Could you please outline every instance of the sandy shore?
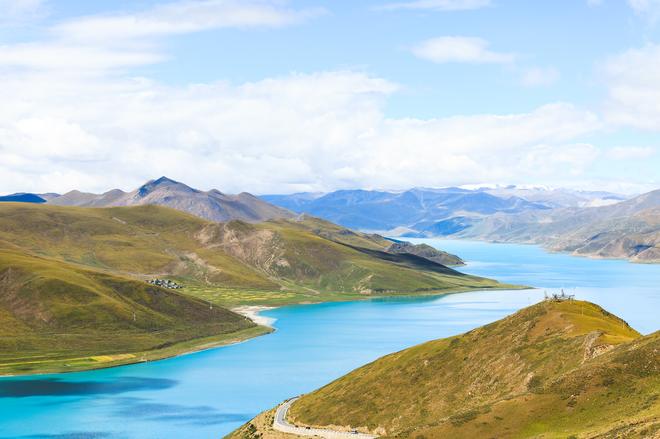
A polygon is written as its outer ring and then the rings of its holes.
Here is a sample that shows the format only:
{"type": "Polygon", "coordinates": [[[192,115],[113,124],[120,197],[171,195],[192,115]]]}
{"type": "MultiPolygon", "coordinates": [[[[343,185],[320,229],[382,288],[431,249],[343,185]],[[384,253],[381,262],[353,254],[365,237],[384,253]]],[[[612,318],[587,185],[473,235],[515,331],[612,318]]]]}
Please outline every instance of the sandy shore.
{"type": "Polygon", "coordinates": [[[261,306],[246,306],[248,305],[232,308],[232,311],[245,316],[257,324],[268,327],[273,328],[273,325],[276,320],[275,318],[267,317],[259,314],[260,312],[276,308],[275,307],[261,306]]]}

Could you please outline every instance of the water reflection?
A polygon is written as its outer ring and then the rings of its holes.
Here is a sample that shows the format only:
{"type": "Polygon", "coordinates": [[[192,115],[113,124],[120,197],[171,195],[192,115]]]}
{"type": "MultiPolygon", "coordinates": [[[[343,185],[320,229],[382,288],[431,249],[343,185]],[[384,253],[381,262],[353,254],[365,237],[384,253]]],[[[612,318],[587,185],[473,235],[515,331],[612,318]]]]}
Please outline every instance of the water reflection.
{"type": "Polygon", "coordinates": [[[201,426],[216,425],[231,422],[247,422],[253,415],[249,413],[238,414],[232,413],[224,413],[210,406],[190,406],[175,404],[169,404],[153,402],[144,398],[119,398],[115,400],[117,407],[113,414],[121,418],[140,418],[144,420],[160,422],[169,422],[201,426]]]}
{"type": "Polygon", "coordinates": [[[132,391],[161,390],[171,388],[177,384],[177,380],[157,378],[135,377],[121,377],[111,381],[66,381],[58,378],[38,379],[24,379],[9,381],[0,381],[0,398],[17,398],[39,396],[71,396],[119,394],[132,391]]]}
{"type": "Polygon", "coordinates": [[[50,434],[24,435],[25,436],[14,436],[8,437],[4,436],[0,436],[0,439],[103,439],[111,437],[116,438],[119,437],[109,432],[70,432],[72,433],[50,434]]]}

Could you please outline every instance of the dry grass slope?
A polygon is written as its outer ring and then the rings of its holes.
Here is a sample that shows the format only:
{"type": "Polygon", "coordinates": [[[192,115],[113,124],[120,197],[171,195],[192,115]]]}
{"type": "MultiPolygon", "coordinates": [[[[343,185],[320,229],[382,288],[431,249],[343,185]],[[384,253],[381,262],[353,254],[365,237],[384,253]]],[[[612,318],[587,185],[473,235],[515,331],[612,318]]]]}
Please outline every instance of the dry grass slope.
{"type": "MultiPolygon", "coordinates": [[[[357,234],[327,223],[311,219],[303,221],[276,221],[254,224],[235,221],[228,223],[212,223],[172,209],[155,206],[147,206],[99,209],[6,203],[0,206],[0,247],[65,261],[72,264],[140,279],[152,276],[168,276],[177,278],[190,287],[187,291],[206,291],[217,287],[219,291],[273,292],[276,298],[282,290],[295,293],[288,302],[318,301],[349,296],[358,297],[370,294],[407,294],[503,287],[498,282],[441,270],[443,265],[420,265],[403,256],[393,259],[367,253],[363,250],[383,250],[385,240],[371,235],[357,234]]],[[[225,299],[222,293],[203,297],[221,304],[233,305],[241,302],[234,293],[225,299]]],[[[262,294],[256,302],[269,303],[268,294],[262,294]]]]}
{"type": "MultiPolygon", "coordinates": [[[[210,308],[208,304],[195,298],[147,284],[143,282],[77,266],[54,259],[0,249],[0,367],[0,373],[24,373],[49,370],[74,370],[78,367],[66,367],[66,359],[84,359],[88,367],[107,365],[108,358],[88,359],[100,355],[121,355],[162,349],[192,340],[221,335],[235,335],[242,331],[257,329],[255,325],[244,317],[220,307],[210,308]]],[[[125,362],[133,357],[116,358],[125,362]]]]}
{"type": "Polygon", "coordinates": [[[656,437],[660,432],[660,337],[658,333],[643,337],[621,320],[594,304],[577,301],[564,303],[546,302],[527,308],[507,318],[458,336],[429,342],[382,358],[353,372],[302,398],[293,405],[289,416],[299,425],[328,426],[332,425],[349,426],[393,438],[537,438],[656,437]]]}

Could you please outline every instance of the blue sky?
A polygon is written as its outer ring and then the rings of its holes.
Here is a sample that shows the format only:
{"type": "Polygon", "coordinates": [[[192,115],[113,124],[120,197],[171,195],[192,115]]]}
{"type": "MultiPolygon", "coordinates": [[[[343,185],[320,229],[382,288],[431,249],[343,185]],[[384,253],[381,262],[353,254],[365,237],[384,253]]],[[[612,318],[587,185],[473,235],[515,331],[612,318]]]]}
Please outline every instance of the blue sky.
{"type": "Polygon", "coordinates": [[[3,191],[46,191],[126,189],[163,174],[205,189],[216,187],[227,191],[286,192],[357,187],[395,189],[409,187],[490,183],[565,186],[636,192],[659,187],[660,145],[660,2],[656,0],[585,0],[546,2],[491,0],[352,1],[216,0],[144,1],[0,0],[0,7],[9,11],[0,22],[0,94],[6,104],[0,111],[0,182],[3,191]]]}

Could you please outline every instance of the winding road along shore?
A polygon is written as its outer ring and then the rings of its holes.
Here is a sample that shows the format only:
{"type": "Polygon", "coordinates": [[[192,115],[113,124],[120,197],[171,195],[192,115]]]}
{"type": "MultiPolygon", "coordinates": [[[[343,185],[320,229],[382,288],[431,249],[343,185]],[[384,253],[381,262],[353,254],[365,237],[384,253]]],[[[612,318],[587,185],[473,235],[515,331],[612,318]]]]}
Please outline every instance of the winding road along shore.
{"type": "Polygon", "coordinates": [[[303,436],[314,436],[329,439],[343,439],[347,438],[354,439],[374,439],[378,436],[361,433],[356,433],[341,431],[337,431],[326,429],[299,427],[292,425],[286,421],[286,416],[290,407],[299,397],[295,397],[282,403],[277,409],[274,418],[273,425],[273,429],[283,432],[303,436]]]}

